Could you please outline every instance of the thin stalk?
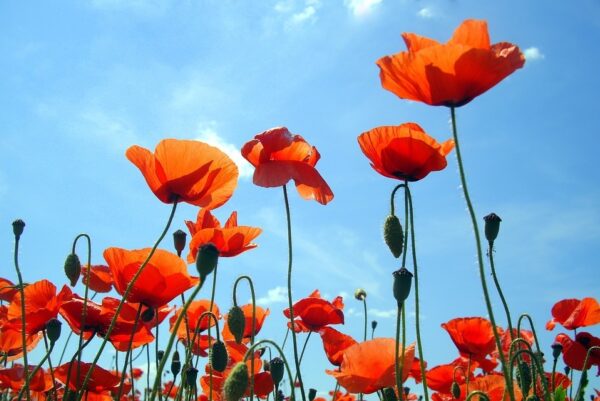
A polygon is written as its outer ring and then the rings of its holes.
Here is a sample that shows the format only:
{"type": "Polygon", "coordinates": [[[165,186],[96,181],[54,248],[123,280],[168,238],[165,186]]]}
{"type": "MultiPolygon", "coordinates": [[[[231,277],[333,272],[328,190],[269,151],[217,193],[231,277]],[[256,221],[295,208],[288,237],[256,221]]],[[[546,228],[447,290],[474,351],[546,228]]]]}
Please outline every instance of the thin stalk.
{"type": "MultiPolygon", "coordinates": [[[[209,311],[212,312],[214,302],[216,287],[216,281],[217,277],[218,265],[213,272],[213,278],[212,285],[210,302],[209,311]]],[[[212,396],[213,378],[213,369],[211,364],[209,367],[209,391],[212,396]]],[[[210,350],[211,344],[211,326],[209,322],[207,334],[208,334],[208,345],[210,350]]],[[[217,328],[217,338],[219,333],[217,328]]],[[[212,401],[212,399],[208,400],[212,401]]],[[[218,328],[218,322],[217,325],[218,328]]]]}
{"type": "Polygon", "coordinates": [[[146,381],[146,388],[144,392],[144,400],[147,400],[148,396],[148,392],[150,388],[150,369],[151,365],[150,356],[150,348],[149,343],[145,345],[146,350],[147,364],[146,381]]]}
{"type": "MultiPolygon", "coordinates": [[[[507,320],[511,341],[514,340],[513,328],[512,323],[511,317],[507,302],[504,295],[502,290],[496,273],[494,260],[493,253],[494,252],[493,245],[493,241],[488,241],[488,256],[490,264],[491,273],[495,286],[500,298],[504,308],[507,320]]],[[[516,334],[519,335],[519,333],[516,334]]]]}
{"type": "Polygon", "coordinates": [[[536,346],[536,350],[538,353],[542,351],[541,350],[538,339],[532,319],[528,314],[521,314],[519,318],[517,324],[517,333],[520,337],[521,329],[521,323],[523,318],[527,319],[534,338],[534,341],[536,346]]]}
{"type": "Polygon", "coordinates": [[[486,401],[490,401],[489,397],[485,392],[478,390],[477,390],[468,394],[465,401],[470,401],[473,396],[477,395],[481,398],[478,399],[481,401],[482,399],[486,401]]]}
{"type": "MultiPolygon", "coordinates": [[[[244,275],[237,278],[234,284],[233,293],[233,297],[234,305],[237,306],[237,286],[240,280],[244,279],[248,281],[251,293],[252,309],[251,339],[250,345],[254,344],[255,333],[256,315],[256,308],[255,293],[253,283],[251,277],[244,275]]],[[[250,400],[253,400],[254,396],[254,364],[251,365],[250,388],[250,400]]],[[[212,375],[211,378],[212,381],[212,375]]]]}
{"type": "MultiPolygon", "coordinates": [[[[37,364],[30,374],[28,371],[24,371],[24,374],[26,382],[30,382],[30,381],[40,369],[45,362],[49,357],[51,352],[52,352],[54,345],[55,344],[51,344],[50,347],[38,365],[37,364]]],[[[27,387],[23,387],[18,394],[17,400],[21,400],[24,392],[25,392],[26,388],[27,387]]]]}
{"type": "Polygon", "coordinates": [[[461,183],[466,204],[468,209],[472,224],[476,243],[476,248],[480,279],[487,311],[493,328],[494,337],[502,367],[502,371],[511,401],[516,401],[514,390],[510,381],[508,369],[502,348],[499,335],[487,286],[485,274],[480,235],[476,215],[470,197],[467,186],[466,177],[463,165],[456,125],[455,107],[450,107],[451,112],[452,128],[461,183]]]}
{"type": "MultiPolygon", "coordinates": [[[[48,340],[46,332],[44,329],[43,334],[45,348],[48,353],[48,361],[49,369],[53,385],[50,391],[54,394],[56,399],[55,379],[54,370],[54,368],[52,363],[51,354],[54,346],[53,342],[52,344],[48,345],[48,340]]],[[[41,362],[40,365],[42,364],[41,362]]]]}
{"type": "Polygon", "coordinates": [[[582,384],[584,376],[589,368],[591,368],[591,364],[586,370],[586,368],[588,365],[588,361],[593,351],[600,351],[600,346],[591,346],[587,351],[583,366],[582,373],[577,389],[576,394],[574,400],[576,401],[580,400],[580,394],[582,390],[582,384]]]}
{"type": "Polygon", "coordinates": [[[286,370],[290,384],[290,397],[291,401],[295,401],[294,383],[292,379],[292,375],[286,358],[282,350],[277,343],[268,339],[264,339],[259,341],[253,345],[249,347],[245,354],[243,362],[247,361],[248,358],[251,354],[253,359],[252,364],[254,366],[254,357],[253,353],[255,348],[262,344],[269,344],[276,348],[281,358],[283,359],[286,370]]]}
{"type": "Polygon", "coordinates": [[[126,353],[123,367],[116,399],[121,400],[122,391],[125,380],[127,369],[132,352],[132,346],[135,335],[137,328],[141,316],[142,306],[141,302],[138,307],[137,313],[135,319],[126,353]]]}
{"type": "Polygon", "coordinates": [[[363,308],[364,312],[364,332],[363,341],[367,341],[367,332],[368,316],[366,299],[366,295],[365,297],[362,297],[363,308]]]}
{"type": "Polygon", "coordinates": [[[509,370],[510,374],[509,378],[510,378],[511,388],[513,381],[513,367],[517,358],[520,358],[522,354],[527,354],[531,357],[532,363],[532,370],[536,369],[540,372],[542,372],[541,377],[541,381],[543,389],[543,396],[545,401],[551,401],[551,398],[546,377],[543,373],[544,371],[542,365],[536,356],[532,351],[530,345],[525,340],[521,339],[517,339],[513,342],[519,341],[526,345],[527,349],[520,349],[511,357],[510,362],[511,369],[509,370]]]}
{"type": "MultiPolygon", "coordinates": [[[[82,384],[82,389],[86,387],[91,377],[93,371],[103,351],[114,328],[121,310],[134,285],[155,252],[158,246],[168,231],[172,222],[177,207],[178,201],[174,200],[173,206],[165,228],[155,243],[144,262],[140,266],[136,273],[128,285],[117,308],[101,344],[86,376],[82,384]]],[[[80,401],[83,395],[83,389],[76,400],[80,401]]]]}
{"type": "MultiPolygon", "coordinates": [[[[19,265],[18,255],[19,251],[20,235],[15,235],[14,258],[14,264],[18,279],[18,284],[21,301],[21,315],[22,335],[23,357],[24,373],[29,371],[28,366],[29,366],[28,359],[27,343],[26,320],[26,300],[25,298],[23,281],[19,265]]],[[[26,393],[26,399],[30,401],[30,395],[29,386],[30,384],[29,375],[25,373],[25,379],[24,390],[26,393]]]]}
{"type": "Polygon", "coordinates": [[[288,274],[287,279],[288,299],[288,303],[290,315],[291,328],[294,356],[294,360],[298,379],[300,383],[300,388],[302,401],[306,401],[304,386],[302,379],[299,362],[297,340],[295,330],[294,314],[292,296],[292,263],[293,259],[292,242],[291,217],[288,197],[286,185],[283,185],[283,190],[287,222],[288,246],[288,274]]]}
{"type": "MultiPolygon", "coordinates": [[[[91,239],[89,235],[84,233],[77,235],[73,242],[72,247],[71,254],[76,255],[75,251],[77,243],[80,238],[85,238],[87,242],[87,280],[83,280],[85,285],[83,306],[82,308],[81,323],[80,327],[84,328],[87,314],[87,306],[89,290],[89,285],[91,273],[91,239]]],[[[79,353],[77,360],[77,377],[79,377],[79,373],[81,358],[82,353],[79,353]]],[[[84,340],[83,336],[84,332],[82,329],[79,336],[79,348],[81,348],[83,344],[84,340]]]]}
{"type": "Polygon", "coordinates": [[[405,303],[398,303],[397,308],[396,330],[395,345],[395,375],[396,385],[398,392],[399,401],[403,401],[402,373],[403,369],[403,359],[400,363],[400,354],[399,350],[400,346],[401,317],[404,304],[405,303]]]}

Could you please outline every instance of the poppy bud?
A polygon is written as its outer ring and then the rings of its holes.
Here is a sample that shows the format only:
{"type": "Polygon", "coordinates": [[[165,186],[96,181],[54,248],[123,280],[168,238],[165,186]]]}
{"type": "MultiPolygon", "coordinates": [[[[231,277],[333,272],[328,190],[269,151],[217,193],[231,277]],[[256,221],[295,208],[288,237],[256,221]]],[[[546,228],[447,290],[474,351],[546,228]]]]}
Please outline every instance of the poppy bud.
{"type": "Polygon", "coordinates": [[[163,350],[159,350],[157,353],[157,358],[158,362],[160,362],[164,356],[164,352],[163,350]]]}
{"type": "Polygon", "coordinates": [[[51,344],[53,344],[57,341],[60,336],[62,323],[57,319],[56,318],[52,318],[47,322],[45,327],[47,336],[50,341],[51,344]]]}
{"type": "Polygon", "coordinates": [[[403,391],[405,396],[409,396],[408,395],[410,392],[410,388],[405,386],[404,388],[403,386],[403,391]]]}
{"type": "Polygon", "coordinates": [[[171,371],[175,377],[181,370],[181,363],[179,353],[178,351],[175,351],[172,358],[171,367],[171,371]]]}
{"type": "Polygon", "coordinates": [[[283,359],[279,357],[274,357],[270,362],[270,368],[271,376],[276,388],[277,388],[279,384],[283,378],[284,374],[284,368],[285,368],[283,359]]]}
{"type": "Polygon", "coordinates": [[[72,391],[66,388],[63,397],[63,401],[76,401],[77,392],[76,391],[72,391]]]}
{"type": "Polygon", "coordinates": [[[378,324],[379,323],[375,320],[374,320],[371,322],[371,326],[372,330],[375,330],[378,324]]]}
{"type": "Polygon", "coordinates": [[[282,390],[279,390],[277,393],[276,397],[276,401],[283,401],[285,400],[285,396],[282,390]]]}
{"type": "Polygon", "coordinates": [[[173,235],[174,247],[177,252],[177,255],[180,256],[185,247],[186,243],[187,232],[186,234],[183,230],[178,230],[173,233],[173,235]]]}
{"type": "Polygon", "coordinates": [[[460,387],[456,381],[453,381],[451,387],[451,393],[454,399],[458,400],[459,398],[460,400],[461,392],[460,387]]]}
{"type": "Polygon", "coordinates": [[[263,371],[268,372],[270,372],[270,361],[266,360],[263,360],[263,371]]]}
{"type": "Polygon", "coordinates": [[[199,274],[202,282],[216,267],[218,262],[219,255],[219,251],[213,243],[207,243],[209,244],[202,245],[199,249],[196,258],[196,267],[199,274]]]}
{"type": "Polygon", "coordinates": [[[243,396],[245,392],[248,385],[248,369],[247,365],[243,362],[238,362],[233,368],[230,372],[223,386],[223,391],[226,401],[239,401],[243,396]]]}
{"type": "Polygon", "coordinates": [[[366,298],[367,294],[365,290],[361,288],[357,288],[359,289],[356,289],[354,295],[357,300],[362,301],[366,298]]]}
{"type": "Polygon", "coordinates": [[[195,387],[196,385],[198,370],[195,368],[190,366],[186,369],[184,374],[185,376],[185,384],[190,387],[195,387]]]}
{"type": "Polygon", "coordinates": [[[12,224],[13,228],[13,232],[16,240],[17,239],[18,240],[23,232],[24,231],[25,223],[22,219],[18,219],[14,221],[13,222],[12,224]]]}
{"type": "Polygon", "coordinates": [[[397,397],[395,392],[393,388],[388,388],[390,387],[383,389],[383,400],[386,401],[397,401],[397,397]]]}
{"type": "Polygon", "coordinates": [[[317,393],[317,390],[313,388],[310,388],[308,394],[308,399],[309,401],[313,401],[316,397],[317,393]]]}
{"type": "Polygon", "coordinates": [[[227,323],[230,331],[234,336],[236,343],[241,344],[243,338],[245,327],[245,316],[243,310],[237,306],[233,306],[229,311],[227,315],[227,323]]]}
{"type": "Polygon", "coordinates": [[[490,213],[483,218],[485,222],[485,235],[488,242],[493,243],[497,237],[499,230],[500,222],[502,221],[501,218],[494,213],[490,213]]]}
{"type": "Polygon", "coordinates": [[[517,376],[517,380],[523,394],[528,394],[530,389],[531,389],[532,379],[531,369],[528,363],[521,361],[518,365],[517,376]]]}
{"type": "Polygon", "coordinates": [[[402,254],[404,242],[404,235],[402,227],[400,222],[397,216],[393,215],[388,215],[384,223],[384,240],[387,245],[395,258],[398,258],[402,254]]]}
{"type": "Polygon", "coordinates": [[[212,346],[210,352],[210,364],[214,370],[219,372],[223,372],[227,366],[228,360],[228,353],[225,344],[221,341],[216,341],[212,346]]]}
{"type": "Polygon", "coordinates": [[[411,285],[413,274],[408,270],[404,267],[392,273],[393,274],[394,281],[393,286],[393,294],[399,305],[403,303],[407,299],[410,292],[411,285]]]}
{"type": "Polygon", "coordinates": [[[155,313],[155,309],[151,307],[148,307],[142,312],[141,317],[142,321],[146,323],[149,323],[153,321],[156,315],[155,313]]]}
{"type": "Polygon", "coordinates": [[[570,372],[571,372],[571,368],[569,366],[565,366],[564,369],[565,375],[568,376],[569,376],[570,372]]]}
{"type": "Polygon", "coordinates": [[[70,281],[70,285],[73,287],[75,286],[81,273],[81,263],[76,253],[72,253],[67,256],[64,265],[64,270],[67,277],[70,281]]]}
{"type": "Polygon", "coordinates": [[[561,355],[563,348],[562,344],[558,343],[554,343],[551,347],[553,351],[552,353],[555,360],[561,355]]]}
{"type": "Polygon", "coordinates": [[[539,397],[536,394],[533,394],[529,395],[526,399],[526,401],[540,401],[539,397]]]}

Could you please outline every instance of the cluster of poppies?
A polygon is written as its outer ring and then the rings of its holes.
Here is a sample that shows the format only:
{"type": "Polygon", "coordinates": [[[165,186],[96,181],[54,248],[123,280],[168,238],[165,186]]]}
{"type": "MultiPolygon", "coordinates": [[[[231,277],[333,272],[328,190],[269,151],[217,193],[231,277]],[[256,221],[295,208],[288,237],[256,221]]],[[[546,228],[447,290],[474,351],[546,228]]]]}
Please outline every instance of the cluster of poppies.
{"type": "MultiPolygon", "coordinates": [[[[374,337],[360,341],[331,326],[344,324],[343,300],[340,296],[330,301],[322,298],[318,290],[293,303],[289,285],[289,307],[283,311],[293,341],[295,364],[285,361],[285,355],[271,356],[282,348],[269,340],[256,340],[270,311],[253,304],[233,305],[224,316],[212,298],[194,299],[217,267],[218,257],[233,257],[258,246],[252,242],[261,234],[261,228],[239,225],[235,210],[223,225],[210,211],[227,203],[237,186],[238,169],[229,157],[219,149],[198,141],[167,139],[160,142],[153,152],[138,146],[129,147],[125,155],[140,170],[153,194],[161,201],[174,206],[164,231],[153,247],[133,250],[114,247],[104,250],[105,265],[82,264],[74,248],[65,261],[65,272],[71,287],[82,286],[80,295],[66,285],[59,289],[47,279],[25,285],[16,262],[18,282],[0,278],[0,397],[4,400],[154,400],[158,398],[237,401],[245,397],[298,399],[295,388],[299,387],[303,401],[353,401],[364,394],[376,394],[382,401],[413,400],[420,398],[401,385],[409,378],[424,385],[425,398],[437,401],[466,400],[474,390],[491,401],[552,399],[571,385],[572,379],[554,369],[561,353],[566,367],[585,372],[594,365],[600,369],[600,339],[588,332],[558,335],[553,349],[554,367],[550,374],[540,369],[543,363],[534,331],[498,327],[492,318],[472,317],[458,318],[442,324],[459,351],[456,360],[427,369],[420,344],[400,344],[397,338],[374,337]],[[325,372],[336,380],[336,388],[324,398],[311,389],[306,398],[296,346],[296,334],[319,333],[325,354],[333,368],[325,372]],[[183,202],[200,207],[195,221],[184,221],[190,235],[180,230],[173,233],[173,252],[158,247],[172,223],[177,204],[183,202]],[[133,367],[134,349],[146,350],[149,365],[157,368],[154,383],[140,383],[141,371],[133,367]],[[77,339],[64,345],[68,362],[52,363],[52,352],[65,322],[77,339]],[[99,357],[108,342],[124,357],[111,371],[98,366],[99,357]],[[157,344],[158,328],[168,318],[170,337],[166,344],[157,344]],[[45,357],[36,363],[31,363],[29,352],[45,345],[45,357]],[[88,361],[93,340],[99,343],[94,361],[88,361]],[[105,296],[98,302],[93,301],[97,295],[115,291],[120,297],[105,296]],[[201,375],[197,367],[201,358],[208,358],[201,375]],[[187,264],[195,264],[198,277],[189,273],[187,264]],[[165,369],[171,372],[170,380],[162,382],[165,369]],[[175,342],[184,347],[181,356],[175,342]],[[149,345],[155,345],[151,361],[149,345]],[[179,297],[182,306],[173,307],[179,297]],[[518,377],[511,375],[516,366],[518,377]]],[[[469,20],[461,24],[447,44],[406,32],[403,36],[408,50],[379,60],[382,86],[401,98],[452,108],[463,106],[524,65],[524,58],[518,47],[509,43],[490,44],[486,22],[469,20]]],[[[260,187],[283,187],[287,206],[287,184],[292,180],[300,197],[326,205],[334,198],[332,190],[315,167],[321,156],[315,147],[283,126],[260,133],[242,147],[241,154],[255,167],[253,182],[260,187]]],[[[413,121],[396,126],[377,127],[358,136],[358,143],[377,173],[407,185],[447,166],[446,157],[458,144],[454,138],[439,143],[413,121]]],[[[594,298],[564,300],[554,305],[548,330],[559,324],[570,331],[600,323],[600,307],[594,298]]],[[[396,258],[402,254],[403,228],[392,219],[385,237],[396,258]]],[[[393,286],[400,313],[410,290],[411,273],[405,269],[394,276],[405,281],[393,286]]],[[[18,259],[18,243],[26,225],[18,219],[13,225],[18,259]]],[[[287,281],[291,282],[291,257],[287,281]]]]}

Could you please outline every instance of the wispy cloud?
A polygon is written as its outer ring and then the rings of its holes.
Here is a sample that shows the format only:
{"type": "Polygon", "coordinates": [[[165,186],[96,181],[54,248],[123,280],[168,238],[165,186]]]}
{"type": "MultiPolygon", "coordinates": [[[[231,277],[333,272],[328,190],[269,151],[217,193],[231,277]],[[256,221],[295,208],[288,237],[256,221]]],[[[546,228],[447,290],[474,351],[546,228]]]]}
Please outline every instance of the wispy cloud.
{"type": "Polygon", "coordinates": [[[424,19],[430,19],[435,17],[435,13],[432,7],[423,7],[417,12],[417,16],[418,16],[424,19]]]}
{"type": "Polygon", "coordinates": [[[253,172],[253,167],[248,161],[243,158],[240,151],[240,147],[236,146],[236,145],[226,141],[222,136],[220,136],[216,130],[216,122],[201,123],[198,130],[199,136],[195,139],[202,141],[218,148],[228,155],[232,159],[239,169],[239,176],[242,178],[247,178],[252,176],[253,172]]]}
{"type": "Polygon", "coordinates": [[[527,61],[541,60],[545,58],[545,55],[541,52],[539,48],[535,47],[530,47],[526,49],[525,48],[524,53],[525,57],[527,61]]]}
{"type": "Polygon", "coordinates": [[[167,11],[170,6],[170,1],[162,0],[91,0],[89,3],[93,8],[104,11],[128,11],[142,16],[151,17],[155,17],[162,16],[167,11]]]}
{"type": "Polygon", "coordinates": [[[372,11],[376,5],[381,4],[383,0],[344,0],[344,5],[351,11],[354,16],[359,17],[366,15],[372,12],[372,11]]]}
{"type": "Polygon", "coordinates": [[[285,21],[284,25],[287,30],[297,27],[316,22],[317,18],[317,12],[321,5],[321,0],[304,0],[299,2],[292,0],[282,0],[275,4],[274,9],[277,13],[284,17],[285,21]]]}
{"type": "Polygon", "coordinates": [[[287,288],[280,286],[276,287],[268,290],[266,296],[258,298],[255,302],[260,305],[267,306],[277,303],[283,303],[287,302],[287,288]]]}

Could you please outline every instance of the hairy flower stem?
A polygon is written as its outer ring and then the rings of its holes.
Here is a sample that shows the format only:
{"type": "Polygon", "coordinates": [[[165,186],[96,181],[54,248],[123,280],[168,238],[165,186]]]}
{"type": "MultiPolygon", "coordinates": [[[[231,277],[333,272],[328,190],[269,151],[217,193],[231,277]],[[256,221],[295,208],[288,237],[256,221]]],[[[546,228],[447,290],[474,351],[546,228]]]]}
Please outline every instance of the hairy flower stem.
{"type": "Polygon", "coordinates": [[[366,297],[363,297],[362,299],[364,314],[364,330],[363,341],[367,341],[367,333],[368,317],[367,306],[366,297]]]}
{"type": "Polygon", "coordinates": [[[584,383],[587,379],[587,371],[592,367],[587,363],[593,351],[600,351],[600,346],[593,346],[588,349],[585,357],[581,376],[578,385],[575,397],[573,400],[578,401],[583,398],[583,394],[581,394],[584,389],[584,383]],[[585,368],[589,365],[588,369],[585,368]]]}
{"type": "Polygon", "coordinates": [[[473,228],[476,244],[476,248],[480,279],[487,311],[493,328],[494,337],[502,367],[502,371],[511,401],[516,401],[513,386],[510,377],[499,335],[498,328],[496,324],[486,281],[480,235],[475,212],[471,202],[467,186],[466,178],[462,160],[456,125],[455,107],[450,107],[451,115],[453,137],[455,146],[460,178],[464,196],[471,220],[473,228]]]}
{"type": "MultiPolygon", "coordinates": [[[[45,361],[49,359],[50,354],[54,348],[54,344],[51,344],[46,353],[42,359],[37,366],[33,369],[31,373],[28,373],[28,371],[24,371],[24,375],[28,383],[35,375],[40,369],[45,362],[45,361]]],[[[21,400],[26,387],[23,387],[18,394],[17,399],[17,400],[21,400]]]]}
{"type": "MultiPolygon", "coordinates": [[[[87,306],[89,290],[89,285],[91,273],[91,237],[87,234],[84,233],[77,235],[73,242],[72,247],[71,253],[75,255],[76,246],[79,239],[81,238],[85,238],[87,243],[87,280],[84,280],[85,287],[84,294],[84,300],[82,308],[81,322],[80,327],[85,327],[85,322],[87,314],[87,306]]],[[[79,353],[77,360],[77,378],[80,374],[81,353],[79,353]]],[[[79,348],[81,348],[84,342],[83,333],[84,335],[84,330],[81,330],[79,338],[79,348]]]]}
{"type": "MultiPolygon", "coordinates": [[[[125,359],[122,371],[118,390],[117,395],[117,400],[121,400],[121,397],[126,375],[128,363],[132,353],[132,346],[135,335],[139,322],[141,315],[142,305],[140,302],[137,312],[131,334],[125,357],[125,359]]],[[[132,379],[133,382],[133,376],[132,379]]]]}
{"type": "MultiPolygon", "coordinates": [[[[398,400],[401,401],[403,400],[403,392],[402,379],[403,365],[404,359],[400,360],[400,341],[401,321],[401,317],[403,310],[404,302],[397,304],[396,334],[395,341],[395,375],[396,385],[398,392],[398,400]]],[[[404,355],[404,346],[402,351],[404,355]]],[[[404,338],[402,343],[404,344],[404,338]]]]}
{"type": "MultiPolygon", "coordinates": [[[[503,305],[507,319],[507,322],[511,339],[511,341],[514,340],[513,328],[512,323],[511,317],[507,302],[504,295],[502,290],[496,273],[493,254],[493,242],[488,240],[488,255],[492,277],[496,288],[503,305]]],[[[521,334],[517,333],[517,337],[521,334]]]]}
{"type": "MultiPolygon", "coordinates": [[[[49,391],[49,395],[51,393],[53,394],[55,399],[56,399],[56,383],[53,364],[52,362],[51,355],[50,355],[53,349],[55,343],[51,343],[49,347],[48,338],[46,332],[46,330],[44,330],[43,335],[45,348],[48,354],[48,362],[49,370],[52,381],[52,387],[49,391]]],[[[43,363],[39,363],[40,366],[43,363]]]]}
{"type": "MultiPolygon", "coordinates": [[[[252,312],[251,337],[250,345],[254,344],[255,333],[256,327],[255,328],[256,320],[256,304],[255,293],[252,279],[246,275],[242,275],[236,279],[233,289],[233,302],[236,307],[237,305],[237,286],[239,282],[243,279],[247,280],[251,292],[252,312]]],[[[250,400],[254,400],[254,363],[251,367],[250,388],[250,400]]],[[[212,381],[212,375],[211,378],[212,381]]]]}
{"type": "Polygon", "coordinates": [[[288,302],[290,314],[291,330],[296,371],[297,376],[300,383],[300,388],[302,401],[306,401],[304,386],[300,370],[297,341],[295,329],[294,314],[292,296],[292,285],[291,281],[292,277],[292,262],[293,258],[292,243],[291,218],[289,203],[286,185],[283,185],[283,190],[286,213],[287,221],[288,247],[288,277],[287,275],[288,302]]]}
{"type": "MultiPolygon", "coordinates": [[[[83,396],[83,390],[87,385],[90,379],[94,369],[102,353],[115,326],[121,310],[126,300],[133,288],[136,282],[158,247],[158,246],[168,231],[174,217],[178,202],[175,200],[169,217],[166,226],[149,253],[146,259],[140,266],[138,270],[129,283],[125,291],[119,304],[116,309],[113,317],[95,357],[85,378],[82,384],[82,389],[75,401],[80,401],[83,396]]],[[[156,377],[160,377],[160,373],[159,375],[156,377]]]]}
{"type": "Polygon", "coordinates": [[[21,318],[22,332],[23,360],[25,381],[23,390],[26,392],[26,399],[30,401],[30,396],[29,385],[30,381],[28,373],[28,361],[27,342],[26,323],[26,301],[24,291],[24,287],[18,259],[19,249],[20,235],[15,235],[14,258],[14,264],[18,279],[18,286],[21,299],[21,318]]]}
{"type": "Polygon", "coordinates": [[[264,339],[257,342],[253,345],[249,347],[245,354],[243,362],[246,362],[251,354],[253,357],[252,365],[254,365],[254,358],[253,354],[255,349],[260,345],[265,344],[269,344],[276,348],[281,358],[283,359],[287,374],[290,385],[290,400],[295,401],[294,384],[291,371],[287,360],[283,352],[282,348],[280,348],[278,344],[271,340],[267,339],[264,339]]]}

